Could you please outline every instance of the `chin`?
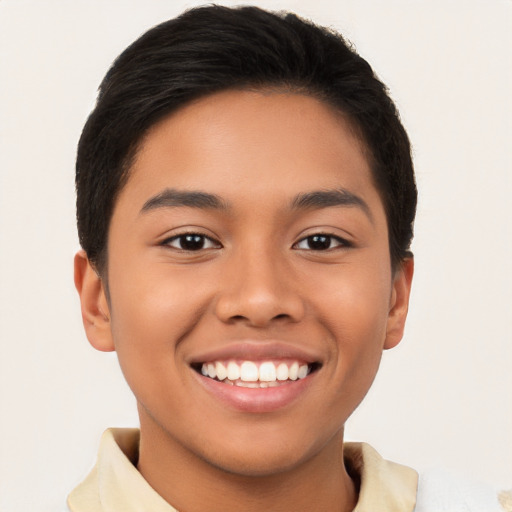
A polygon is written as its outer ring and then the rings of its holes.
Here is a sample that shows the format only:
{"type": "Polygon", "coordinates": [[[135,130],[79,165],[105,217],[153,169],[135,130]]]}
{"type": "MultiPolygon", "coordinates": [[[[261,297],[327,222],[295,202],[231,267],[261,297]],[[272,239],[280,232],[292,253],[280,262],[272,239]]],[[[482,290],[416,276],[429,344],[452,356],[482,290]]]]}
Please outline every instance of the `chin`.
{"type": "Polygon", "coordinates": [[[244,477],[257,477],[261,478],[273,476],[291,471],[298,468],[304,463],[321,454],[324,444],[315,439],[312,445],[312,440],[305,436],[299,436],[295,439],[291,435],[277,437],[269,440],[267,431],[266,443],[261,441],[266,438],[264,433],[252,435],[250,443],[247,439],[241,439],[237,442],[232,439],[229,446],[220,446],[214,451],[203,452],[203,460],[209,464],[227,473],[244,477]]]}
{"type": "Polygon", "coordinates": [[[253,453],[237,454],[231,457],[222,456],[222,459],[209,460],[205,458],[205,462],[226,473],[242,477],[259,478],[272,477],[292,470],[300,466],[307,458],[299,458],[295,455],[287,454],[266,454],[259,450],[258,453],[253,453]]]}

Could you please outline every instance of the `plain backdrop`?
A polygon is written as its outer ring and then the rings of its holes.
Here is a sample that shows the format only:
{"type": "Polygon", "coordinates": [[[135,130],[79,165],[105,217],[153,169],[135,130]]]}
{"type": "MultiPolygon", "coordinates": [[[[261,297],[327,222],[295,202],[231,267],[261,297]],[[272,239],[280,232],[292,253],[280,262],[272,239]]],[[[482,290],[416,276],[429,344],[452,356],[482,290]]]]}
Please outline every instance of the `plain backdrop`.
{"type": "MultiPolygon", "coordinates": [[[[337,29],[350,39],[389,87],[413,143],[420,197],[415,241],[416,271],[408,327],[402,345],[385,353],[379,375],[366,400],[346,426],[348,439],[370,441],[385,457],[421,469],[438,466],[503,487],[512,487],[512,2],[508,0],[472,1],[264,0],[252,2],[266,8],[291,10],[337,29]]],[[[72,283],[72,259],[78,247],[74,219],[74,155],[81,128],[94,103],[97,86],[115,56],[147,28],[200,2],[168,1],[0,0],[0,511],[14,512],[63,510],[66,493],[84,477],[93,464],[101,432],[108,426],[137,426],[135,403],[122,377],[115,355],[96,352],[89,346],[82,329],[78,299],[72,283]]]]}

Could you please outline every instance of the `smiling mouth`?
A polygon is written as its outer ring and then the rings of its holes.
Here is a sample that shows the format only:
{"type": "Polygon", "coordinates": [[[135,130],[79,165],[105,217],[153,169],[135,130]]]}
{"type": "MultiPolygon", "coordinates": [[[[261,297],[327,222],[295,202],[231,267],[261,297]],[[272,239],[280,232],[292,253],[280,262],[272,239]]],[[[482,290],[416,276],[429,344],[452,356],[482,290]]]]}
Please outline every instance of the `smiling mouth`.
{"type": "Polygon", "coordinates": [[[231,360],[228,361],[215,361],[200,363],[193,365],[194,369],[203,376],[228,385],[250,388],[267,388],[279,386],[303,379],[320,367],[319,363],[306,363],[301,361],[295,360],[277,362],[269,361],[263,361],[259,362],[247,360],[239,362],[231,360]]]}

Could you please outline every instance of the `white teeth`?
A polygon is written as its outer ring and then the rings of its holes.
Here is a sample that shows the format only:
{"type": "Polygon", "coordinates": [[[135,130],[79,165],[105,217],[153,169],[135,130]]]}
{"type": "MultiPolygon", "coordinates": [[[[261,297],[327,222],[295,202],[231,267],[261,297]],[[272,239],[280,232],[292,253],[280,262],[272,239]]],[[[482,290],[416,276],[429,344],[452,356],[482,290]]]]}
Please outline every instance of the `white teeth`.
{"type": "Polygon", "coordinates": [[[227,368],[227,378],[232,381],[238,380],[240,377],[240,367],[234,362],[229,362],[227,368]]]}
{"type": "Polygon", "coordinates": [[[211,378],[215,378],[216,376],[216,372],[215,367],[213,364],[209,363],[207,366],[208,376],[211,378]]]}
{"type": "Polygon", "coordinates": [[[254,382],[258,381],[258,368],[255,363],[250,361],[246,361],[241,364],[240,370],[240,379],[245,382],[254,382]]]}
{"type": "Polygon", "coordinates": [[[248,388],[259,388],[261,387],[259,383],[255,382],[249,382],[239,381],[235,383],[236,386],[248,388]]]}
{"type": "Polygon", "coordinates": [[[298,378],[301,379],[305,378],[307,376],[308,372],[308,366],[306,365],[302,365],[299,367],[298,374],[298,378]]]}
{"type": "Polygon", "coordinates": [[[265,362],[260,365],[259,372],[259,380],[263,382],[271,382],[276,380],[276,369],[275,365],[271,362],[265,362]]]}
{"type": "Polygon", "coordinates": [[[297,380],[298,376],[298,374],[299,366],[297,362],[295,362],[290,366],[289,371],[289,379],[293,380],[293,381],[297,380]]]}
{"type": "Polygon", "coordinates": [[[228,373],[226,368],[221,362],[217,362],[215,365],[217,379],[221,381],[227,378],[228,373]]]}
{"type": "Polygon", "coordinates": [[[252,388],[263,388],[274,387],[279,386],[279,383],[274,381],[275,382],[246,382],[239,380],[234,383],[228,380],[226,380],[222,382],[225,383],[229,383],[230,385],[234,385],[239,387],[252,388]]]}
{"type": "Polygon", "coordinates": [[[277,368],[276,373],[277,380],[282,381],[288,380],[289,376],[288,366],[284,363],[280,363],[277,368]]]}
{"type": "Polygon", "coordinates": [[[252,361],[245,361],[240,365],[233,361],[225,363],[218,361],[202,364],[200,371],[203,376],[218,380],[228,384],[246,387],[262,387],[260,388],[273,387],[279,385],[283,382],[289,380],[293,381],[305,378],[309,372],[309,366],[295,361],[289,367],[287,363],[282,362],[277,365],[270,361],[264,361],[258,365],[252,361]]]}

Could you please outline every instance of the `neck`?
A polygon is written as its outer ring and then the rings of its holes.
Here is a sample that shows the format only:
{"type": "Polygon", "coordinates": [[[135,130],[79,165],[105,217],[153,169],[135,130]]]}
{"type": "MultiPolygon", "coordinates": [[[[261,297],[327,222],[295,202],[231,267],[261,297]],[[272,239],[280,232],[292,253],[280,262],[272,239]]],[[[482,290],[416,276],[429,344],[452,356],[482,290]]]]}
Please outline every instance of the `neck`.
{"type": "Polygon", "coordinates": [[[198,512],[206,510],[210,512],[254,512],[264,510],[271,510],[276,512],[321,510],[352,511],[356,504],[357,498],[355,486],[347,472],[343,460],[343,435],[342,431],[318,452],[314,456],[291,467],[277,472],[268,471],[257,475],[235,473],[214,465],[191,452],[151,421],[141,415],[141,438],[139,451],[138,470],[159,495],[180,512],[198,512]]]}

